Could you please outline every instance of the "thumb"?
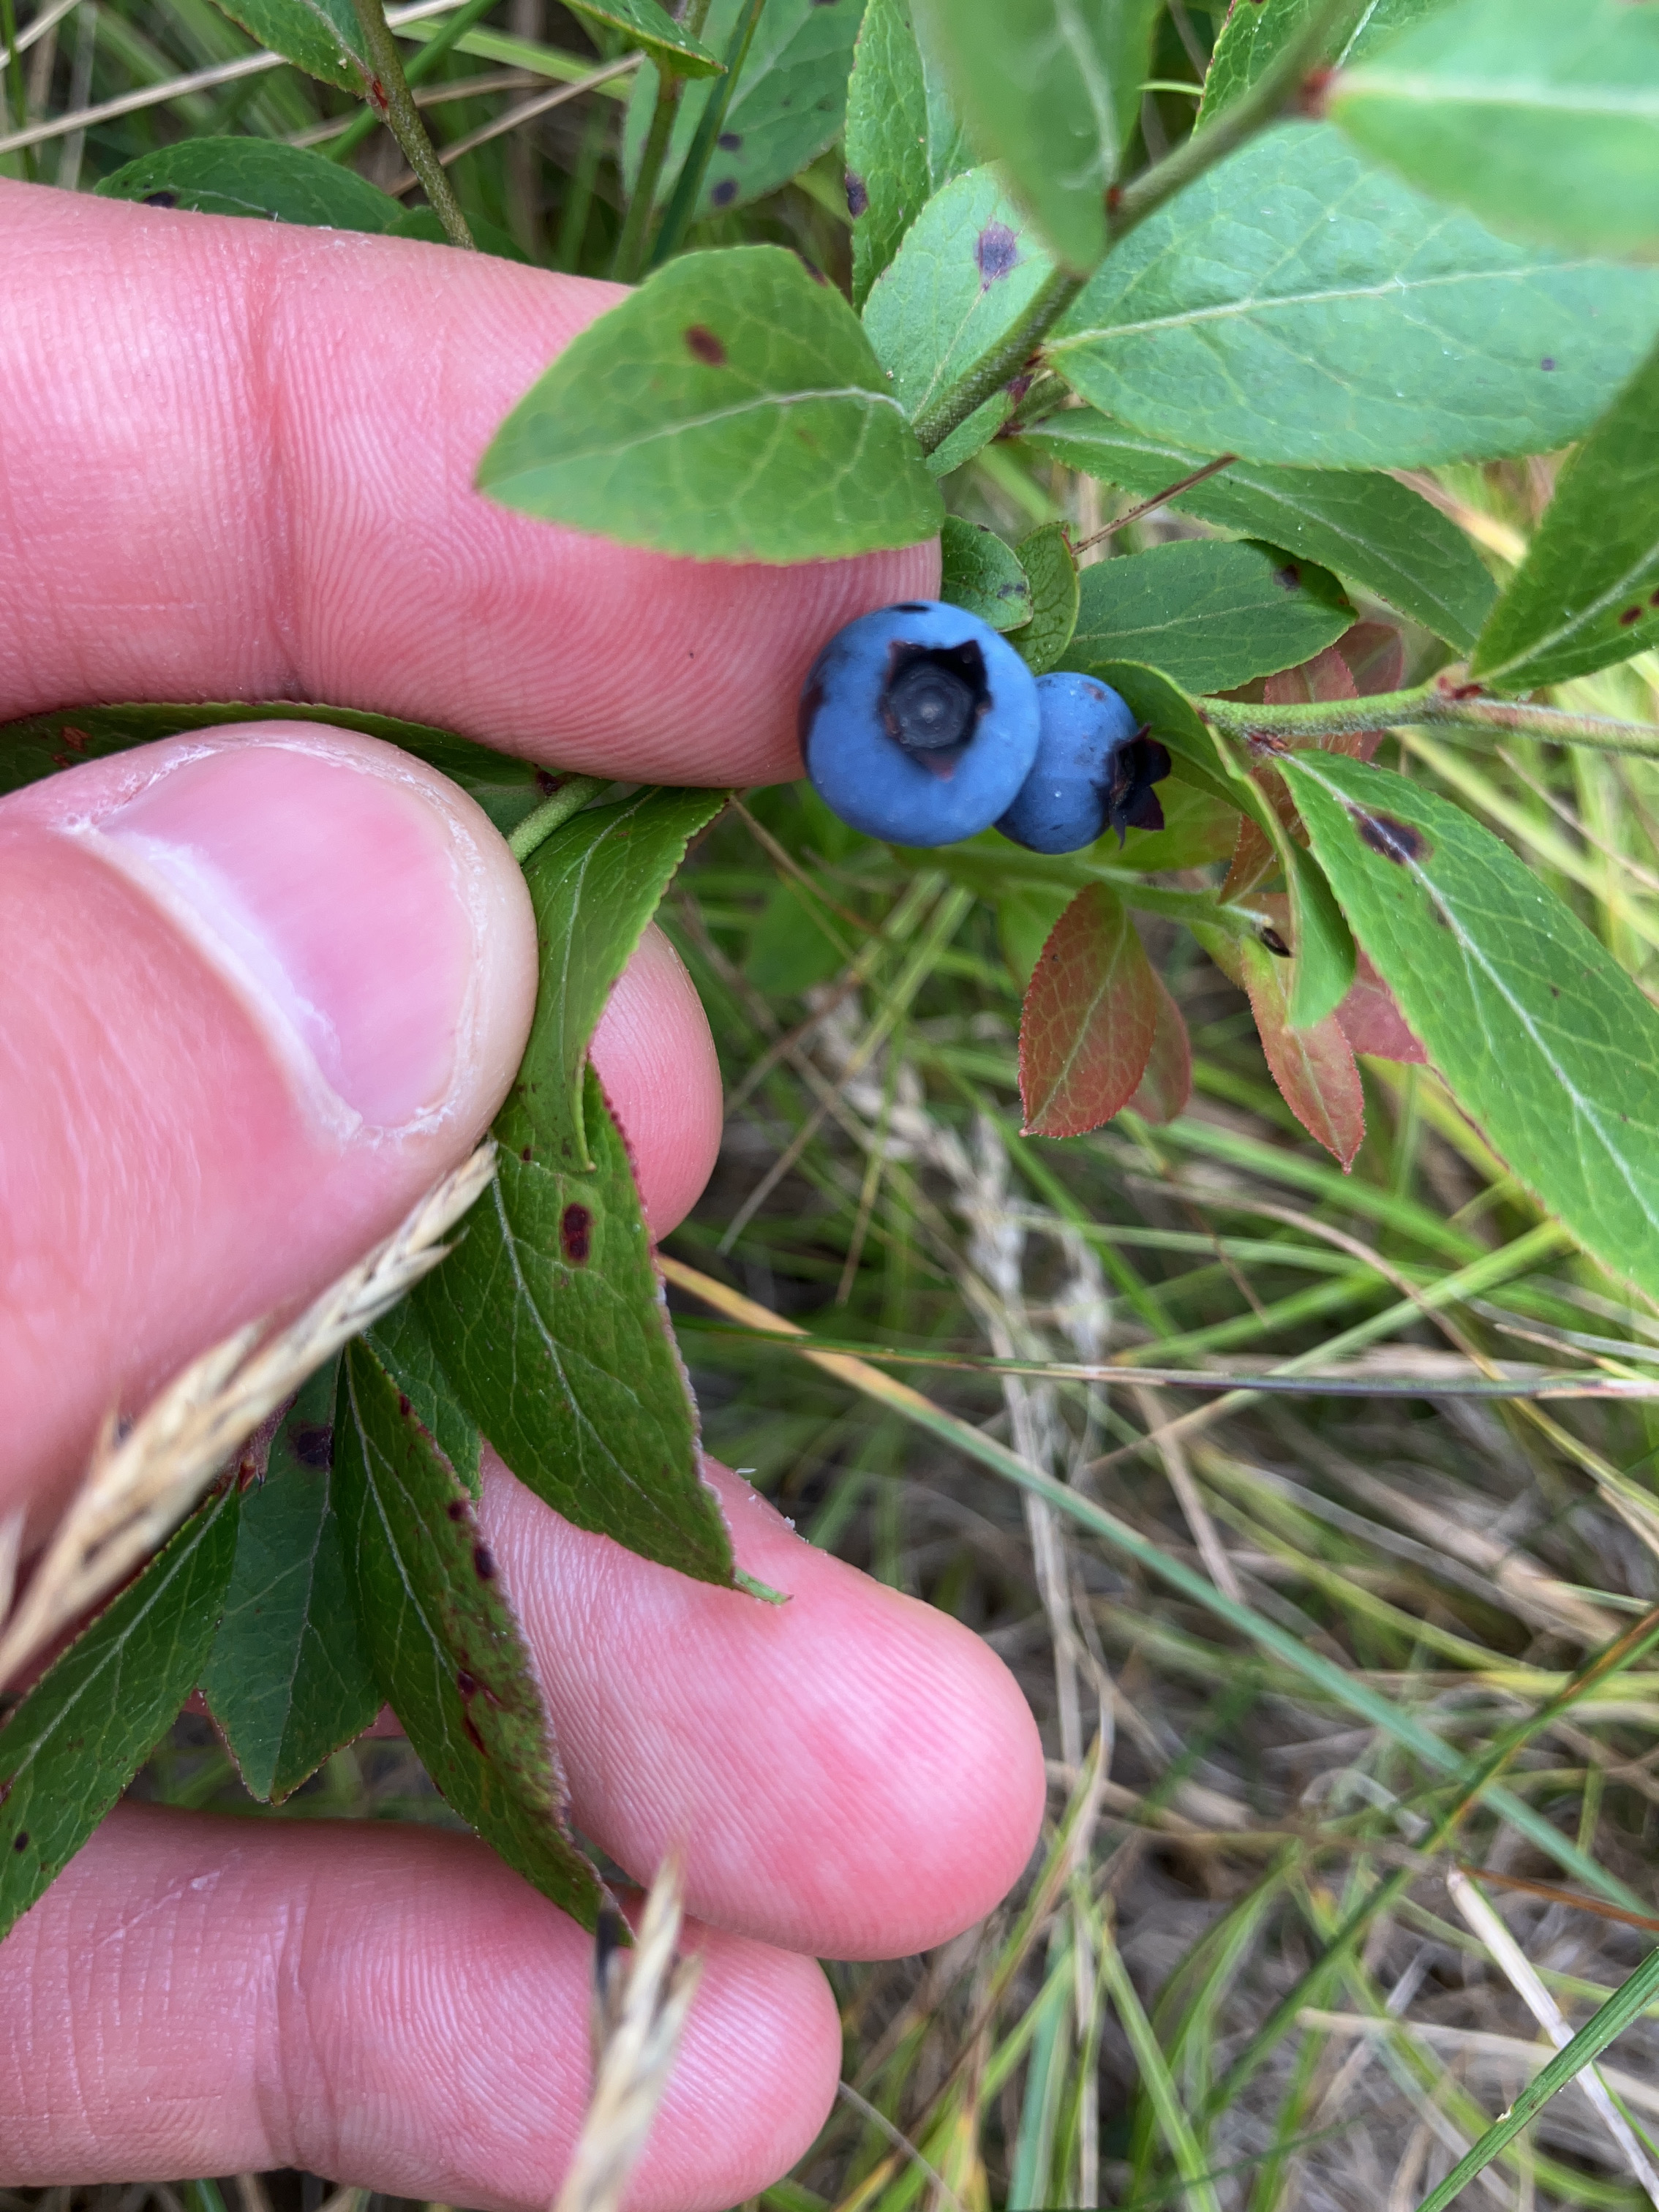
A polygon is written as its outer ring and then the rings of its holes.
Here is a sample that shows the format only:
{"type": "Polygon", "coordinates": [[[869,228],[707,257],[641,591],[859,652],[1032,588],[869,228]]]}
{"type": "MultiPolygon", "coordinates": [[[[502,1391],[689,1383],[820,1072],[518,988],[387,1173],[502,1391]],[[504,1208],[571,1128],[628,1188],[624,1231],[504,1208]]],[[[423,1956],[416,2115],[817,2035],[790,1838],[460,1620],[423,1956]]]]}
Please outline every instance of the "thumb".
{"type": "MultiPolygon", "coordinates": [[[[523,1049],[537,988],[535,924],[521,874],[501,838],[468,797],[398,749],[353,734],[274,722],[199,735],[92,764],[34,785],[0,809],[0,1521],[20,1502],[50,1510],[82,1468],[99,1422],[112,1407],[135,1413],[180,1365],[240,1325],[313,1296],[395,1224],[427,1186],[474,1146],[504,1097],[523,1049]]],[[[706,1081],[710,1060],[694,1050],[701,1012],[671,975],[665,1020],[694,1032],[682,1064],[706,1081]]],[[[605,1071],[620,1115],[629,1115],[629,1054],[605,1071]]],[[[632,1131],[649,1172],[649,1127],[632,1131]]]]}

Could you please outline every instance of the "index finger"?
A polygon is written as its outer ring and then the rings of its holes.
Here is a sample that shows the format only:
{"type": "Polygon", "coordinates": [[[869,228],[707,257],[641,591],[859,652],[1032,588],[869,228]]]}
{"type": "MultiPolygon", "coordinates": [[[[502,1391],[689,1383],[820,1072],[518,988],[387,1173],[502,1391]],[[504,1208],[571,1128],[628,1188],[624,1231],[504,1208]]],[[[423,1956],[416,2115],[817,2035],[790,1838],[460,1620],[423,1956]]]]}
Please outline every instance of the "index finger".
{"type": "Polygon", "coordinates": [[[865,610],[933,589],[938,555],[932,544],[786,568],[671,558],[552,527],[495,506],[471,488],[476,462],[504,415],[564,344],[617,296],[617,288],[417,242],[161,210],[0,182],[0,258],[7,270],[8,313],[0,320],[0,384],[8,394],[0,548],[9,620],[0,635],[0,716],[119,699],[310,700],[388,713],[457,729],[549,764],[634,780],[747,784],[799,775],[793,703],[808,663],[829,634],[865,610]]]}

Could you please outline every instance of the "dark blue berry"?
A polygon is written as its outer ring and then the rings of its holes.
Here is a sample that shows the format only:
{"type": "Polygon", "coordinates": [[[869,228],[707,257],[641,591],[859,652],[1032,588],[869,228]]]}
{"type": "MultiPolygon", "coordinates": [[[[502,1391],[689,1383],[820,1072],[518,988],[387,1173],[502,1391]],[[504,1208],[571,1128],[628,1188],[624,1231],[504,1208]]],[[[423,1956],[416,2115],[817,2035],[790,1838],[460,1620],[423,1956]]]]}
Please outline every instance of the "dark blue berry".
{"type": "Polygon", "coordinates": [[[1035,762],[1018,794],[995,826],[1010,839],[1042,854],[1065,854],[1091,845],[1111,826],[1122,843],[1126,828],[1163,829],[1163,813],[1152,786],[1170,773],[1169,752],[1141,728],[1124,700],[1107,685],[1085,675],[1055,672],[1037,680],[1041,732],[1035,762]]]}
{"type": "Polygon", "coordinates": [[[821,796],[842,819],[873,837],[909,845],[934,847],[976,835],[994,823],[1015,798],[1037,753],[1038,688],[1022,659],[988,625],[962,609],[940,602],[912,600],[861,617],[840,630],[821,651],[808,674],[800,702],[800,740],[808,775],[821,796]]]}

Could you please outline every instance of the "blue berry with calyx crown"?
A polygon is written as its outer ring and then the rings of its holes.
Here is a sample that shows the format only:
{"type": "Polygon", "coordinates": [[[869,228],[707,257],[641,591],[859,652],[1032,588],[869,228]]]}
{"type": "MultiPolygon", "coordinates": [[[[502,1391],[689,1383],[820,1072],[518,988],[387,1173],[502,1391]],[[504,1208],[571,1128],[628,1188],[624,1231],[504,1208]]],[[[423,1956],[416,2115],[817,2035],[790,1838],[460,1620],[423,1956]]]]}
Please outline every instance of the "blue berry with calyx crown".
{"type": "Polygon", "coordinates": [[[893,842],[932,847],[972,836],[990,826],[1013,802],[1037,755],[1038,686],[1021,657],[984,623],[959,607],[936,601],[907,601],[860,617],[841,629],[821,651],[808,674],[799,703],[799,734],[808,775],[818,793],[841,818],[867,835],[893,842]]]}
{"type": "Polygon", "coordinates": [[[1116,830],[1121,847],[1127,827],[1162,830],[1164,815],[1152,786],[1170,772],[1168,750],[1147,733],[1120,695],[1099,680],[1079,673],[1054,672],[1037,679],[1041,731],[1034,765],[1015,799],[995,824],[1004,836],[1031,850],[1048,854],[1066,854],[1093,844],[1110,827],[1116,830]]]}

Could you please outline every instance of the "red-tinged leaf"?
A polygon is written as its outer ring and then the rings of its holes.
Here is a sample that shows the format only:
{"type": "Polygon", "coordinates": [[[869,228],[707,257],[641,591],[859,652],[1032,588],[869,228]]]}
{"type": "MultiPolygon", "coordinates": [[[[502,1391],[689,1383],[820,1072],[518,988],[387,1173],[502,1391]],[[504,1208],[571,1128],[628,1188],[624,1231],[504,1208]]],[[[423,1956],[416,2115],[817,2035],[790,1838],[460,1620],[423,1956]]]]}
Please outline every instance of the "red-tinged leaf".
{"type": "Polygon", "coordinates": [[[1129,1109],[1151,1123],[1162,1124],[1175,1121],[1185,1109],[1192,1093],[1192,1066],[1190,1041],[1182,1013],[1160,977],[1152,972],[1158,1004],[1152,1050],[1139,1084],[1129,1103],[1129,1109]]]}
{"type": "Polygon", "coordinates": [[[1350,1168],[1364,1134],[1363,1091],[1352,1050],[1334,1014],[1310,1028],[1292,1029],[1289,1020],[1290,962],[1277,957],[1259,943],[1246,939],[1239,946],[1243,980],[1272,1074],[1291,1111],[1312,1136],[1329,1151],[1346,1172],[1350,1168]]]}
{"type": "Polygon", "coordinates": [[[1358,949],[1356,980],[1334,1015],[1353,1053],[1409,1064],[1427,1064],[1427,1053],[1408,1027],[1393,994],[1362,949],[1358,949]]]}
{"type": "MultiPolygon", "coordinates": [[[[1399,631],[1380,623],[1359,623],[1310,661],[1265,678],[1262,702],[1267,705],[1304,704],[1349,699],[1378,690],[1397,689],[1403,670],[1403,646],[1399,631]]],[[[1264,831],[1247,817],[1243,819],[1232,860],[1220,894],[1225,900],[1240,896],[1277,872],[1278,859],[1264,831]]],[[[1285,830],[1304,846],[1308,842],[1285,785],[1266,758],[1251,773],[1285,830]]],[[[1378,730],[1290,741],[1292,750],[1314,746],[1364,761],[1370,760],[1385,732],[1378,730]]]]}
{"type": "Polygon", "coordinates": [[[1130,1102],[1147,1067],[1158,1024],[1158,982],[1127,912],[1118,897],[1097,884],[1079,892],[1054,927],[1038,959],[1024,1004],[1019,1042],[1020,1088],[1024,1114],[1024,1133],[1060,1137],[1083,1134],[1108,1121],[1130,1102]]]}
{"type": "Polygon", "coordinates": [[[1402,684],[1404,673],[1404,642],[1401,632],[1390,624],[1365,622],[1352,626],[1337,641],[1335,649],[1346,661],[1353,678],[1355,695],[1362,697],[1397,690],[1402,684]]]}

